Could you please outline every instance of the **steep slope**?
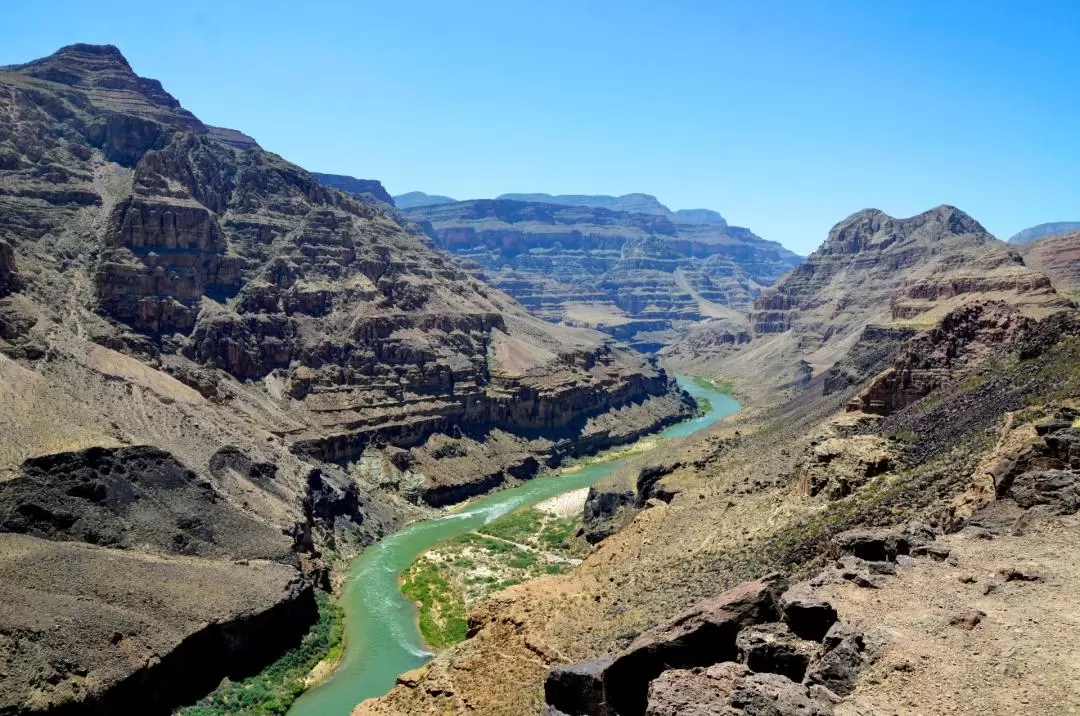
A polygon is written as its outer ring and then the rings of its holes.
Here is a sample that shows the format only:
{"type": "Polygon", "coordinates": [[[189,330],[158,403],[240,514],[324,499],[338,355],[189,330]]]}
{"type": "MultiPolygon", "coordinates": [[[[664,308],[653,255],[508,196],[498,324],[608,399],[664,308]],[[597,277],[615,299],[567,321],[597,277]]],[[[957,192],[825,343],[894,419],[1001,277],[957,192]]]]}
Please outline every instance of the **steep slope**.
{"type": "Polygon", "coordinates": [[[0,670],[1,710],[43,709],[80,702],[86,711],[166,713],[177,701],[260,667],[299,637],[314,617],[314,587],[327,577],[323,553],[341,560],[419,510],[408,502],[446,502],[535,474],[541,466],[581,450],[593,450],[679,418],[689,410],[667,376],[642,357],[596,332],[544,324],[508,298],[449,264],[423,235],[410,234],[375,206],[333,190],[238,132],[205,126],[154,80],[138,77],[115,46],[71,45],[44,59],[0,70],[0,209],[0,481],[0,531],[5,577],[23,572],[24,587],[8,581],[0,622],[2,662],[26,665],[0,670]],[[115,559],[143,580],[131,606],[159,597],[167,603],[141,623],[110,607],[123,590],[115,559]],[[25,609],[43,594],[54,594],[40,612],[74,626],[60,635],[25,609]],[[205,585],[231,574],[229,592],[218,600],[205,585]],[[620,406],[623,425],[610,426],[605,411],[620,406]],[[44,662],[57,672],[35,677],[44,662]]]}
{"type": "Polygon", "coordinates": [[[836,225],[820,248],[757,300],[749,315],[751,341],[723,326],[705,326],[672,349],[668,357],[673,365],[696,366],[702,370],[724,374],[760,389],[767,386],[796,385],[827,370],[859,340],[867,326],[918,330],[935,324],[946,313],[959,305],[976,300],[999,299],[1020,307],[1033,316],[1067,307],[1067,301],[1054,292],[1048,277],[1027,267],[1016,251],[994,238],[965,212],[944,205],[909,219],[896,219],[876,210],[861,211],[836,225]]]}
{"type": "Polygon", "coordinates": [[[1019,232],[1008,239],[1008,242],[1012,244],[1027,244],[1043,237],[1076,232],[1080,230],[1080,222],[1052,222],[1038,225],[1019,232]]]}
{"type": "Polygon", "coordinates": [[[598,328],[643,349],[653,350],[674,337],[672,329],[707,316],[731,316],[732,310],[748,307],[760,291],[798,262],[798,257],[774,242],[764,241],[746,229],[719,224],[679,224],[660,214],[618,212],[603,208],[498,200],[482,200],[411,209],[410,216],[430,223],[437,244],[473,263],[487,280],[510,294],[535,313],[549,320],[598,328]]]}
{"type": "Polygon", "coordinates": [[[1076,299],[1080,283],[1080,232],[1057,235],[1049,235],[1021,245],[1018,250],[1027,265],[1049,277],[1056,290],[1076,299]]]}

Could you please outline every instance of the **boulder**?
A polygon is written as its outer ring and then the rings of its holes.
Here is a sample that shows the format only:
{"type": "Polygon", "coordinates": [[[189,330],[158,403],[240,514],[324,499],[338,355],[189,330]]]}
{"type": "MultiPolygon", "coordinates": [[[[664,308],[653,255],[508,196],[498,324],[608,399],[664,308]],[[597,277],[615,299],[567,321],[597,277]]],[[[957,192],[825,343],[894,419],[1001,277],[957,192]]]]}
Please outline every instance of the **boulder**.
{"type": "Polygon", "coordinates": [[[1035,424],[1036,435],[1043,436],[1065,429],[1071,428],[1073,422],[1059,418],[1051,418],[1035,424]]]}
{"type": "Polygon", "coordinates": [[[922,556],[929,557],[937,561],[943,561],[948,558],[951,552],[950,548],[939,543],[931,543],[924,545],[916,546],[911,551],[911,556],[918,557],[922,556]]]}
{"type": "Polygon", "coordinates": [[[1056,431],[1044,438],[1045,446],[1044,453],[1063,462],[1073,469],[1080,469],[1080,430],[1070,428],[1056,431]]]}
{"type": "Polygon", "coordinates": [[[740,630],[753,625],[779,621],[779,596],[786,588],[786,579],[774,573],[760,579],[740,585],[717,596],[704,600],[683,614],[643,633],[604,670],[603,681],[607,703],[621,716],[631,716],[644,713],[647,701],[648,682],[669,668],[688,668],[735,660],[738,655],[736,639],[740,630]]]}
{"type": "Polygon", "coordinates": [[[813,594],[809,587],[803,584],[794,586],[782,595],[779,603],[785,622],[790,630],[799,638],[821,641],[837,619],[837,610],[829,603],[813,594]]]}
{"type": "Polygon", "coordinates": [[[776,674],[754,674],[742,664],[726,662],[703,669],[684,670],[676,669],[665,671],[650,684],[646,714],[652,716],[824,716],[834,713],[830,701],[815,699],[808,687],[776,674]]]}
{"type": "Polygon", "coordinates": [[[551,668],[544,684],[545,700],[552,714],[564,713],[570,716],[606,716],[611,713],[606,704],[602,677],[605,669],[610,666],[613,660],[609,657],[551,668]]]}
{"type": "Polygon", "coordinates": [[[925,538],[919,535],[892,530],[848,530],[833,537],[830,547],[830,554],[834,559],[846,555],[850,555],[869,562],[895,561],[897,555],[908,555],[914,545],[925,543],[925,538]]]}
{"type": "Polygon", "coordinates": [[[968,609],[953,613],[948,620],[948,625],[970,631],[976,627],[986,615],[984,611],[973,609],[968,609]]]}
{"type": "Polygon", "coordinates": [[[823,641],[823,649],[810,663],[804,681],[808,685],[820,685],[841,696],[845,696],[853,690],[856,678],[864,660],[865,644],[863,634],[850,624],[843,621],[837,621],[830,629],[823,641]]]}
{"type": "Polygon", "coordinates": [[[1080,508],[1080,474],[1070,470],[1042,470],[1023,473],[1015,478],[1011,487],[1010,494],[1021,507],[1028,508],[1043,504],[1057,514],[1073,514],[1080,508]]]}

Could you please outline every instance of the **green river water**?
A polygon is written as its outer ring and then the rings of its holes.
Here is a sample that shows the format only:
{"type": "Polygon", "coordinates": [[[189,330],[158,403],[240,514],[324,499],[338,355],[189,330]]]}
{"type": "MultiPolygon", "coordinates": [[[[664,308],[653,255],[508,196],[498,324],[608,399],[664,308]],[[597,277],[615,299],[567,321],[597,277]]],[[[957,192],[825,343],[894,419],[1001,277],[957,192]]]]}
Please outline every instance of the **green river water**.
{"type": "MultiPolygon", "coordinates": [[[[474,529],[522,507],[529,506],[559,494],[589,486],[621,465],[624,458],[588,466],[577,471],[536,478],[517,487],[496,492],[477,500],[461,511],[433,519],[416,522],[366,549],[351,565],[341,602],[345,615],[345,653],[335,673],[330,680],[303,695],[289,711],[289,716],[347,716],[356,705],[365,699],[383,695],[393,686],[398,675],[425,664],[433,655],[427,648],[417,628],[417,609],[402,594],[398,585],[399,575],[422,553],[441,541],[474,529]]],[[[740,405],[730,396],[706,389],[680,377],[679,385],[693,396],[710,400],[711,409],[706,415],[671,426],[659,434],[668,439],[689,435],[737,411],[740,405]]]]}

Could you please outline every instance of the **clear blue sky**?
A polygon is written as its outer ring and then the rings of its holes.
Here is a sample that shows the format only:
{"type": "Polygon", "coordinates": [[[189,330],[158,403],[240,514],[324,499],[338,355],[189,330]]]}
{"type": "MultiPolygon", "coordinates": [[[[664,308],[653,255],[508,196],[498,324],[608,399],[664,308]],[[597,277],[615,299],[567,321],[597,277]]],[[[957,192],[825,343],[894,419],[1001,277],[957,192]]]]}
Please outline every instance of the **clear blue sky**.
{"type": "Polygon", "coordinates": [[[242,129],[266,147],[311,170],[381,179],[393,194],[416,189],[463,198],[488,197],[505,192],[652,193],[673,208],[708,207],[804,254],[817,246],[833,223],[870,205],[903,217],[946,202],[965,209],[1001,239],[1038,222],[1080,219],[1080,1],[850,1],[525,0],[257,2],[73,2],[0,0],[0,64],[26,61],[76,41],[117,44],[138,73],[157,79],[205,122],[242,129]]]}

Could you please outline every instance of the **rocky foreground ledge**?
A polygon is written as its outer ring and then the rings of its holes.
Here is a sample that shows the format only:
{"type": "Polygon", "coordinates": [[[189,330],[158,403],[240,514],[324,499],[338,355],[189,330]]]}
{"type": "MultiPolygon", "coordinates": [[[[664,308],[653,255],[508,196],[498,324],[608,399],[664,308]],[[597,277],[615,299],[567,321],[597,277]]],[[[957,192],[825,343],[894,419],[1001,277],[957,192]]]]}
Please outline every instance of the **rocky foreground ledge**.
{"type": "MultiPolygon", "coordinates": [[[[644,632],[618,654],[550,669],[544,687],[546,716],[829,716],[854,690],[861,670],[883,656],[889,637],[875,629],[868,633],[841,617],[836,606],[821,595],[833,585],[850,585],[858,589],[878,589],[893,575],[919,561],[941,562],[951,552],[926,525],[914,524],[901,530],[852,530],[836,535],[830,545],[831,563],[813,579],[790,586],[784,575],[773,573],[701,601],[683,613],[644,632]]],[[[948,623],[958,628],[973,629],[986,614],[970,610],[953,614],[948,623]]]]}

